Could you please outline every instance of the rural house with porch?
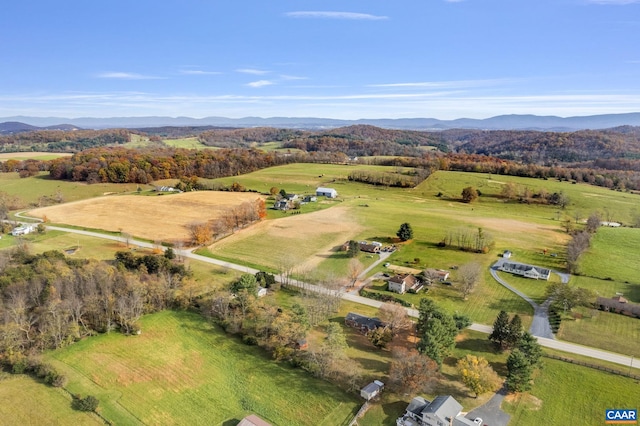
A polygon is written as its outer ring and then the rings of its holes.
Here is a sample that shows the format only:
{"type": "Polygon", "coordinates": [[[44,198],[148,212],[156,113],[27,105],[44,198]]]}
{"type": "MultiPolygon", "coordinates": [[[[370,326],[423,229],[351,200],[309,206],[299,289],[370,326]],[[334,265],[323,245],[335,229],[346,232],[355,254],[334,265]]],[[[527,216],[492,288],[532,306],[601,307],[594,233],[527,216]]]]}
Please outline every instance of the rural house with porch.
{"type": "Polygon", "coordinates": [[[461,414],[462,406],[451,396],[437,396],[433,401],[429,401],[422,397],[417,396],[411,401],[403,416],[397,419],[396,424],[398,426],[478,426],[472,420],[468,419],[461,414]]]}
{"type": "Polygon", "coordinates": [[[504,262],[499,269],[505,272],[509,272],[519,276],[523,276],[527,278],[548,280],[550,276],[550,270],[548,269],[530,265],[518,263],[508,262],[504,262]]]}

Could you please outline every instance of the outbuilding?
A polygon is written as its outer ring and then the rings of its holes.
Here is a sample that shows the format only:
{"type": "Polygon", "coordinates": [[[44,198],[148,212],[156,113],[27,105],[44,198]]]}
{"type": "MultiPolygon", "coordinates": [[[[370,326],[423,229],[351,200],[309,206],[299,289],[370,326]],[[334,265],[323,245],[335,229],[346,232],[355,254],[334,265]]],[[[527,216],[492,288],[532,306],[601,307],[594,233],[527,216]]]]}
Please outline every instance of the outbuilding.
{"type": "Polygon", "coordinates": [[[336,190],[332,188],[322,187],[318,187],[316,190],[316,195],[319,196],[324,196],[328,198],[336,198],[338,194],[336,190]]]}
{"type": "Polygon", "coordinates": [[[361,397],[368,401],[376,397],[382,390],[384,386],[383,382],[375,380],[369,384],[361,389],[361,397]]]}

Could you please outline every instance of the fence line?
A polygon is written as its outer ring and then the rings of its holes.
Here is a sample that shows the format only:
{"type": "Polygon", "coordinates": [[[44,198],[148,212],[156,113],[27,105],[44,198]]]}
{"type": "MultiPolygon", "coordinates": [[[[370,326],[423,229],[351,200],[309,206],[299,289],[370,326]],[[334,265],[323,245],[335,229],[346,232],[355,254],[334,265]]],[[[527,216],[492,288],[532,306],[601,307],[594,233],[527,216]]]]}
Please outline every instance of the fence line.
{"type": "Polygon", "coordinates": [[[550,354],[544,354],[545,357],[558,360],[591,368],[607,372],[614,374],[631,378],[636,380],[640,380],[640,375],[631,374],[631,372],[626,372],[595,364],[593,364],[564,357],[550,354]]]}

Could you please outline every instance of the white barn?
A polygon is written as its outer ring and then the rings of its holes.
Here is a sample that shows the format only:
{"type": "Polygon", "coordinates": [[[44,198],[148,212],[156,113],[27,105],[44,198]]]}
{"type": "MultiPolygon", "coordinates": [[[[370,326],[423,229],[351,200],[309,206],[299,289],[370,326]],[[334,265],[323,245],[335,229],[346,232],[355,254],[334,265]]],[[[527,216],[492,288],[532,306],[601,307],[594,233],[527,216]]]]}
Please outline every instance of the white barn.
{"type": "Polygon", "coordinates": [[[324,196],[328,198],[336,198],[338,194],[336,190],[332,188],[322,187],[318,187],[316,190],[316,195],[319,196],[324,196]]]}

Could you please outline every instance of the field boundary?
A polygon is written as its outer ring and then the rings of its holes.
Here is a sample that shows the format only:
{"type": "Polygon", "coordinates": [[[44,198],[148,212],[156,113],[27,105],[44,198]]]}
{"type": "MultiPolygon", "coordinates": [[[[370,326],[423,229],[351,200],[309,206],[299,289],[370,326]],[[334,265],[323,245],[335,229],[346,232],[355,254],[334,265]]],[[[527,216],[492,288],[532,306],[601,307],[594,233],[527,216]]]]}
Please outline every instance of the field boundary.
{"type": "Polygon", "coordinates": [[[631,378],[635,380],[640,380],[640,375],[631,374],[631,372],[626,372],[599,365],[589,363],[582,361],[575,360],[571,358],[564,357],[545,353],[543,356],[553,359],[558,360],[565,362],[603,371],[613,374],[627,377],[631,378]]]}

